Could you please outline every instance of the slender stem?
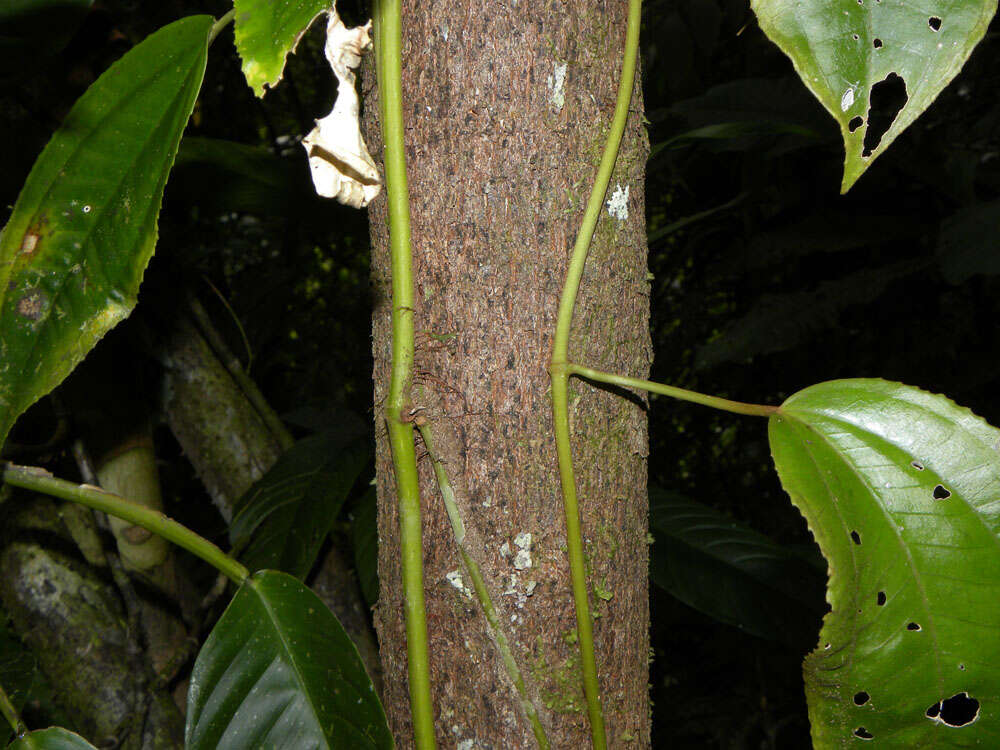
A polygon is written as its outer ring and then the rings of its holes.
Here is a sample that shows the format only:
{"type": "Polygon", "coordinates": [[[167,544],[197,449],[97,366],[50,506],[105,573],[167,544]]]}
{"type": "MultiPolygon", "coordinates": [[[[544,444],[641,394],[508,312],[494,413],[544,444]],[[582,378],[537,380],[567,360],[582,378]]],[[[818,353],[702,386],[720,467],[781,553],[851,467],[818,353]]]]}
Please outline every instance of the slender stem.
{"type": "Polygon", "coordinates": [[[0,685],[0,711],[18,737],[28,731],[27,728],[19,716],[17,711],[12,702],[4,690],[0,685]]]}
{"type": "Polygon", "coordinates": [[[475,593],[486,618],[492,636],[508,674],[518,694],[521,705],[530,723],[539,749],[548,750],[551,746],[538,715],[537,710],[528,693],[526,685],[478,564],[465,544],[465,528],[454,492],[443,464],[436,453],[430,424],[421,423],[417,426],[431,460],[463,565],[472,582],[475,593]]]}
{"type": "Polygon", "coordinates": [[[609,373],[571,363],[567,367],[568,374],[575,375],[594,381],[627,388],[634,388],[733,413],[755,416],[769,417],[779,412],[779,407],[775,406],[739,402],[700,393],[681,388],[609,373]]]}
{"type": "Polygon", "coordinates": [[[80,485],[54,477],[43,469],[6,463],[2,473],[3,481],[8,484],[77,503],[122,519],[146,529],[183,548],[212,565],[238,585],[242,585],[249,573],[244,566],[227,555],[214,544],[161,513],[91,485],[80,485]]]}
{"type": "Polygon", "coordinates": [[[402,107],[401,40],[401,0],[378,0],[375,6],[374,23],[376,42],[376,58],[384,152],[384,162],[390,242],[392,295],[392,366],[390,386],[385,412],[396,483],[400,529],[400,552],[405,605],[410,703],[415,743],[418,750],[436,748],[430,681],[429,653],[424,595],[421,509],[413,427],[407,416],[414,355],[414,297],[408,190],[406,172],[402,107]]]}
{"type": "Polygon", "coordinates": [[[592,745],[597,750],[605,750],[607,744],[597,671],[590,610],[588,599],[579,507],[572,461],[568,412],[568,348],[574,307],[586,259],[612,174],[627,119],[636,69],[641,6],[641,0],[629,0],[628,22],[622,68],[614,116],[603,155],[572,254],[559,307],[550,368],[554,429],[567,532],[567,551],[575,606],[583,685],[591,727],[592,745]]]}
{"type": "Polygon", "coordinates": [[[211,44],[217,36],[235,17],[235,9],[232,9],[218,19],[217,20],[210,31],[209,38],[209,44],[211,44]]]}
{"type": "Polygon", "coordinates": [[[211,348],[247,398],[283,450],[288,450],[294,445],[295,440],[252,379],[232,352],[212,323],[202,304],[193,295],[189,300],[189,306],[198,328],[211,348]]]}

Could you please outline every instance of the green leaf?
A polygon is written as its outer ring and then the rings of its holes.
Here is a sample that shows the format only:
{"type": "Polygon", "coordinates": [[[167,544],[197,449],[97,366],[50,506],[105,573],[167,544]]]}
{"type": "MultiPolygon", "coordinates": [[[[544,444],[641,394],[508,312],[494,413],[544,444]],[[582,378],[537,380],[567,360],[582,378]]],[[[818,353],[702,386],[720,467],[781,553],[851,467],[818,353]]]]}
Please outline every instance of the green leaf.
{"type": "Polygon", "coordinates": [[[234,0],[235,18],[235,40],[237,49],[242,60],[242,69],[248,84],[260,98],[281,79],[287,57],[294,50],[302,36],[316,18],[331,9],[330,0],[285,0],[281,3],[270,0],[234,0]]]}
{"type": "Polygon", "coordinates": [[[824,582],[823,570],[810,564],[801,556],[775,543],[763,535],[705,505],[657,487],[650,487],[650,522],[655,541],[651,548],[650,569],[652,582],[686,604],[713,618],[760,637],[802,648],[814,642],[816,630],[825,609],[822,597],[824,582]]]}
{"type": "Polygon", "coordinates": [[[308,574],[323,542],[355,481],[370,462],[370,450],[366,442],[338,432],[329,432],[301,440],[279,458],[275,465],[240,498],[235,507],[230,532],[230,540],[234,547],[243,549],[240,559],[251,570],[270,568],[280,569],[302,579],[308,574]]]}
{"type": "Polygon", "coordinates": [[[94,746],[78,735],[62,728],[49,728],[44,730],[32,731],[22,736],[9,745],[7,750],[97,750],[94,746]]]}
{"type": "Polygon", "coordinates": [[[880,153],[931,104],[943,88],[955,77],[984,33],[997,8],[996,0],[928,0],[919,4],[892,0],[845,0],[836,4],[825,0],[752,0],[751,5],[765,34],[790,57],[801,79],[840,125],[846,151],[842,193],[847,191],[880,153]],[[884,82],[900,85],[889,76],[897,76],[905,87],[906,100],[877,142],[877,132],[886,126],[871,120],[872,89],[884,82]]]}
{"type": "Polygon", "coordinates": [[[351,527],[355,566],[362,593],[369,607],[375,607],[379,596],[379,584],[377,568],[378,548],[377,517],[377,497],[375,488],[371,487],[361,498],[356,506],[351,527]]]}
{"type": "Polygon", "coordinates": [[[47,57],[57,54],[69,42],[93,4],[93,0],[5,0],[0,6],[0,79],[19,79],[34,72],[39,63],[47,57]]]}
{"type": "Polygon", "coordinates": [[[261,571],[250,578],[239,590],[210,635],[195,662],[188,696],[186,750],[243,750],[248,747],[273,750],[391,748],[393,744],[383,709],[354,646],[335,617],[316,595],[296,579],[277,571],[261,571]]]}
{"type": "Polygon", "coordinates": [[[156,242],[156,222],[164,186],[179,141],[199,91],[205,67],[208,38],[214,19],[206,15],[179,20],[148,37],[108,69],[79,99],[35,163],[0,239],[0,444],[17,417],[32,403],[58,385],[104,334],[129,314],[135,303],[140,281],[156,242]]]}
{"type": "Polygon", "coordinates": [[[793,394],[770,421],[771,448],[782,484],[806,519],[830,566],[827,597],[832,609],[825,619],[817,650],[807,657],[804,668],[813,737],[816,748],[846,747],[870,735],[880,747],[1000,747],[1000,431],[946,398],[896,383],[858,379],[823,383],[793,394]]]}

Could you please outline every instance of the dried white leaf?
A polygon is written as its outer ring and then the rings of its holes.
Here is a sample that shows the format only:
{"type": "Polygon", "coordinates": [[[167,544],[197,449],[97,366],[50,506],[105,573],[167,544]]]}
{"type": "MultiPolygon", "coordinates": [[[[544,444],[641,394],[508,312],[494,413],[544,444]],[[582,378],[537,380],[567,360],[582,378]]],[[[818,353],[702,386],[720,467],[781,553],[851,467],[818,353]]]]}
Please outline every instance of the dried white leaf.
{"type": "Polygon", "coordinates": [[[354,70],[360,63],[362,56],[371,46],[371,23],[350,29],[345,27],[334,8],[329,14],[325,55],[338,82],[338,93],[332,112],[326,117],[317,121],[316,127],[301,141],[307,152],[314,185],[319,196],[336,198],[339,202],[358,208],[364,207],[380,193],[382,180],[361,135],[359,117],[359,100],[355,85],[356,78],[354,70]]]}

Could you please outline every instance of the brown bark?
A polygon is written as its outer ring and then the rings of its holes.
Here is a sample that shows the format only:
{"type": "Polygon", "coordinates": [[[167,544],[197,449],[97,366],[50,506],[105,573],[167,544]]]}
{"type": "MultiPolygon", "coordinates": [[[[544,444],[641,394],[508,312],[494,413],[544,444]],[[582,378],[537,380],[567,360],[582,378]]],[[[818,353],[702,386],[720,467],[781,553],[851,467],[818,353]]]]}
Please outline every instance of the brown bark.
{"type": "MultiPolygon", "coordinates": [[[[468,530],[467,544],[477,557],[553,747],[589,747],[589,728],[582,694],[561,499],[557,478],[547,375],[556,312],[568,258],[612,118],[624,40],[626,4],[620,1],[554,0],[528,4],[416,0],[403,8],[403,105],[411,205],[418,341],[413,403],[432,426],[468,530]],[[514,558],[530,533],[530,566],[514,558]]],[[[578,382],[571,383],[571,420],[602,696],[611,747],[648,747],[646,416],[643,402],[578,382]]],[[[469,740],[486,749],[536,746],[477,605],[445,578],[461,565],[428,460],[421,463],[425,581],[437,736],[443,747],[469,740]]],[[[570,357],[595,367],[645,378],[650,360],[643,183],[647,141],[641,125],[642,103],[638,85],[611,189],[628,187],[628,219],[618,221],[603,210],[576,309],[570,357]]],[[[376,615],[386,679],[386,709],[400,747],[411,747],[403,609],[398,558],[398,520],[387,440],[379,418],[378,462],[381,600],[376,615]]],[[[373,273],[380,300],[374,318],[375,404],[380,415],[389,385],[391,308],[385,201],[372,204],[373,273]]],[[[374,156],[381,157],[375,88],[367,94],[366,131],[374,156]]]]}

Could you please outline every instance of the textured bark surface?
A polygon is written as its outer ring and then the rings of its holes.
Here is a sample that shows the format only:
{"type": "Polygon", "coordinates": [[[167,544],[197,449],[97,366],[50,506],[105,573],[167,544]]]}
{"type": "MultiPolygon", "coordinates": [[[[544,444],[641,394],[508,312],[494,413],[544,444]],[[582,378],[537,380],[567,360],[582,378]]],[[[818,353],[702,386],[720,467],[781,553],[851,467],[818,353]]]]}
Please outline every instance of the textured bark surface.
{"type": "MultiPolygon", "coordinates": [[[[561,0],[531,3],[419,0],[403,5],[403,81],[406,146],[413,226],[417,343],[413,404],[431,425],[465,519],[470,548],[478,559],[554,748],[589,747],[589,729],[583,700],[551,420],[547,368],[558,301],[571,248],[611,122],[624,40],[626,4],[618,0],[561,0]]],[[[601,688],[611,747],[648,747],[646,417],[643,403],[577,381],[571,384],[571,417],[601,688]]],[[[421,460],[426,595],[437,734],[442,747],[516,748],[536,746],[476,603],[445,578],[461,566],[428,460],[421,460]]],[[[647,142],[641,124],[642,105],[638,85],[610,193],[628,188],[627,218],[601,217],[577,305],[570,358],[604,369],[645,378],[650,360],[643,181],[647,142]]],[[[378,417],[378,462],[381,597],[376,617],[386,677],[386,708],[400,747],[412,747],[407,691],[405,638],[398,552],[398,517],[385,429],[378,417]]],[[[391,309],[385,204],[382,197],[372,207],[373,273],[378,299],[374,325],[376,415],[381,414],[389,382],[391,309]]],[[[366,137],[377,160],[382,156],[372,75],[367,76],[366,137]]]]}

